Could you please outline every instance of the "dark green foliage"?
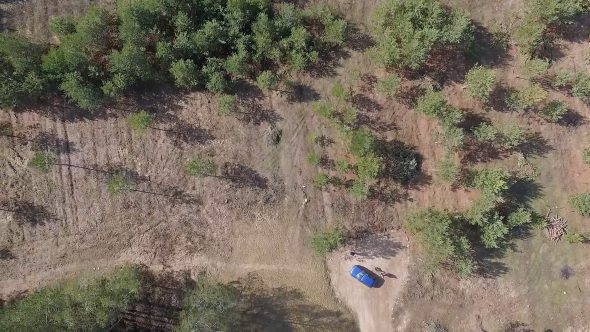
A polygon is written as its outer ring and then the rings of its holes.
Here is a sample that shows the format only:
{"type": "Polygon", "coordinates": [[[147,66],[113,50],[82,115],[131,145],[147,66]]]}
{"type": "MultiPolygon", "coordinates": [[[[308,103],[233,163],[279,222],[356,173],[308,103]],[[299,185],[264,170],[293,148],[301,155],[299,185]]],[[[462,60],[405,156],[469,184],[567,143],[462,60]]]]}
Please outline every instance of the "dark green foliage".
{"type": "Polygon", "coordinates": [[[47,173],[50,169],[57,161],[57,157],[54,153],[50,152],[40,151],[36,151],[29,163],[29,166],[34,168],[43,173],[47,173]]]}
{"type": "Polygon", "coordinates": [[[317,232],[313,235],[310,245],[316,254],[323,256],[336,249],[341,246],[344,242],[344,236],[343,232],[340,228],[336,227],[331,227],[333,228],[328,228],[323,231],[317,232]]]}
{"type": "Polygon", "coordinates": [[[379,58],[387,67],[418,69],[427,59],[433,49],[447,45],[466,45],[471,39],[472,26],[470,19],[464,14],[454,10],[447,10],[438,0],[387,0],[376,10],[374,35],[377,42],[377,47],[379,58]]]}
{"type": "Polygon", "coordinates": [[[576,77],[573,83],[573,84],[571,92],[573,96],[581,98],[590,98],[590,75],[583,73],[579,73],[576,77]]]}
{"type": "Polygon", "coordinates": [[[549,122],[554,122],[554,123],[558,122],[566,115],[568,111],[567,106],[563,102],[559,101],[551,101],[545,105],[539,114],[542,118],[549,122]]]}
{"type": "Polygon", "coordinates": [[[469,95],[483,102],[488,102],[490,95],[495,87],[496,81],[496,75],[494,70],[486,68],[482,66],[476,66],[469,70],[466,76],[465,82],[469,95]]]}
{"type": "Polygon", "coordinates": [[[581,215],[586,217],[590,217],[590,193],[580,193],[582,194],[575,195],[570,198],[570,203],[575,210],[581,215]]]}
{"type": "Polygon", "coordinates": [[[350,138],[350,150],[352,154],[358,157],[362,157],[370,154],[374,152],[377,146],[377,142],[375,137],[369,129],[363,127],[359,129],[352,132],[350,138]]]}
{"type": "Polygon", "coordinates": [[[505,171],[501,169],[482,169],[480,170],[476,170],[472,172],[471,179],[469,186],[473,187],[482,191],[483,196],[489,195],[497,197],[503,195],[510,185],[510,178],[509,174],[505,171]]]}
{"type": "Polygon", "coordinates": [[[47,83],[45,77],[42,75],[40,66],[43,49],[39,46],[29,42],[25,39],[16,35],[3,32],[0,35],[0,78],[0,107],[13,107],[27,102],[34,101],[47,91],[47,83]]]}
{"type": "Polygon", "coordinates": [[[239,302],[239,293],[232,287],[216,282],[205,276],[202,275],[197,278],[195,288],[188,293],[183,300],[182,309],[179,319],[179,324],[174,331],[181,332],[210,331],[231,331],[235,329],[239,321],[240,313],[238,306],[239,302]]]}
{"type": "Polygon", "coordinates": [[[377,87],[378,91],[382,93],[388,97],[395,97],[398,93],[401,87],[402,80],[399,76],[394,73],[392,73],[382,80],[379,81],[377,87]]]}
{"type": "Polygon", "coordinates": [[[106,331],[116,322],[120,313],[127,309],[128,305],[138,298],[140,285],[140,279],[137,271],[131,267],[117,268],[111,275],[91,279],[81,278],[60,283],[54,286],[43,288],[15,303],[0,310],[0,331],[37,331],[41,332],[50,331],[106,331]]]}
{"type": "Polygon", "coordinates": [[[495,142],[499,135],[498,129],[492,125],[485,122],[483,122],[476,127],[475,127],[473,131],[473,135],[476,140],[480,142],[487,142],[491,143],[495,142]]]}
{"type": "Polygon", "coordinates": [[[129,125],[131,129],[142,135],[154,123],[155,119],[154,115],[142,110],[142,111],[129,115],[127,119],[129,125]]]}
{"type": "Polygon", "coordinates": [[[208,158],[201,156],[196,156],[191,159],[185,165],[185,170],[189,175],[199,177],[213,176],[216,174],[217,166],[214,161],[208,158]]]}
{"type": "Polygon", "coordinates": [[[461,230],[458,219],[446,212],[428,209],[415,213],[408,218],[404,224],[405,228],[409,231],[418,235],[421,244],[425,251],[424,256],[427,267],[433,272],[447,264],[451,264],[463,276],[468,276],[475,270],[475,265],[471,256],[471,244],[461,230]]]}
{"type": "Polygon", "coordinates": [[[269,70],[267,70],[262,72],[257,76],[256,81],[258,87],[264,90],[271,90],[275,88],[278,83],[278,78],[269,70]]]}

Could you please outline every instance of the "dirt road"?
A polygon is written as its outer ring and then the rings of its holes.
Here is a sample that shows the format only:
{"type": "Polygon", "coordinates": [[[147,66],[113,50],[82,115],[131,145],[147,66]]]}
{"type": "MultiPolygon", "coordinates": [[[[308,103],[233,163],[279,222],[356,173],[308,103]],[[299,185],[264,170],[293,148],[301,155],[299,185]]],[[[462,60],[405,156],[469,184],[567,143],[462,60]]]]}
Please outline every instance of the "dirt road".
{"type": "Polygon", "coordinates": [[[328,258],[327,263],[333,287],[337,295],[356,315],[361,332],[393,331],[394,327],[391,318],[392,311],[407,279],[409,259],[407,244],[404,234],[392,233],[387,235],[370,235],[358,240],[331,254],[328,258]],[[351,277],[349,273],[351,267],[356,264],[364,266],[379,275],[375,268],[381,269],[384,273],[384,278],[379,280],[376,288],[368,288],[351,277]],[[354,257],[350,255],[351,250],[356,253],[354,257]]]}

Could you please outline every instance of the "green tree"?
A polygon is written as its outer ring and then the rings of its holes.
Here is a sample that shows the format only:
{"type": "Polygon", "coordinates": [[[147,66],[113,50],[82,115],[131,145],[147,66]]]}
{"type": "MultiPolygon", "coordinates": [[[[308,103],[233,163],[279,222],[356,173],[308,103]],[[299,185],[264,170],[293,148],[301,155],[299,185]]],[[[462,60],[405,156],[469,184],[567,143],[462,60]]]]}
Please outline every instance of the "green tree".
{"type": "Polygon", "coordinates": [[[496,84],[496,74],[494,70],[486,68],[482,66],[474,66],[467,74],[465,79],[465,83],[468,92],[470,96],[479,100],[483,102],[488,102],[491,94],[496,84]]]}
{"type": "Polygon", "coordinates": [[[175,82],[176,86],[183,88],[194,88],[203,83],[200,70],[193,60],[189,59],[181,59],[172,63],[169,70],[175,82]]]}
{"type": "Polygon", "coordinates": [[[571,92],[573,96],[581,98],[586,98],[590,97],[590,75],[583,73],[579,73],[576,77],[573,83],[572,89],[571,92]]]}
{"type": "Polygon", "coordinates": [[[559,101],[551,101],[545,105],[542,109],[539,114],[542,118],[549,122],[555,123],[560,121],[567,114],[568,110],[567,106],[563,102],[559,101]]]}
{"type": "Polygon", "coordinates": [[[155,121],[155,116],[143,110],[136,113],[129,115],[127,119],[128,124],[130,128],[142,136],[145,132],[145,131],[151,127],[155,121]]]}
{"type": "Polygon", "coordinates": [[[383,160],[378,156],[372,154],[368,154],[361,157],[359,157],[356,165],[356,171],[359,178],[363,180],[367,180],[376,179],[379,175],[383,167],[383,160]]]}
{"type": "Polygon", "coordinates": [[[377,147],[377,141],[375,137],[369,129],[363,127],[357,130],[352,131],[350,138],[350,149],[353,155],[358,157],[362,157],[371,154],[375,152],[377,147]]]}
{"type": "Polygon", "coordinates": [[[58,16],[52,18],[50,22],[50,30],[59,36],[65,36],[76,32],[76,22],[73,16],[58,16]]]}
{"type": "Polygon", "coordinates": [[[188,161],[185,165],[185,170],[187,174],[198,177],[215,176],[217,168],[217,166],[214,161],[208,158],[201,156],[195,156],[188,161]]]}
{"type": "Polygon", "coordinates": [[[531,79],[537,79],[545,75],[551,65],[547,59],[535,58],[525,60],[524,67],[524,71],[527,76],[531,79]]]}
{"type": "Polygon", "coordinates": [[[429,90],[425,94],[418,98],[416,105],[416,110],[419,112],[431,117],[440,118],[442,113],[446,110],[449,106],[442,92],[438,91],[429,90]]]}
{"type": "Polygon", "coordinates": [[[374,19],[375,25],[374,34],[377,44],[378,59],[388,67],[406,68],[417,69],[424,63],[433,49],[447,45],[465,45],[471,40],[472,26],[470,19],[464,14],[455,10],[448,10],[437,0],[386,0],[377,9],[374,19]]]}
{"type": "Polygon", "coordinates": [[[322,231],[316,232],[313,236],[310,243],[311,247],[317,255],[323,256],[343,245],[344,241],[344,233],[340,228],[336,227],[331,227],[322,231]]]}
{"type": "Polygon", "coordinates": [[[377,86],[377,90],[383,94],[388,97],[396,97],[399,92],[401,88],[402,81],[400,77],[395,73],[387,74],[387,77],[379,81],[377,86]]]}
{"type": "Polygon", "coordinates": [[[322,188],[330,184],[331,180],[330,176],[326,174],[322,173],[319,174],[315,176],[314,181],[313,180],[315,186],[319,188],[322,188]]]}
{"type": "Polygon", "coordinates": [[[181,313],[179,319],[179,324],[175,331],[180,332],[184,332],[205,331],[209,332],[218,331],[231,331],[237,328],[240,316],[239,301],[239,293],[234,288],[215,281],[205,276],[198,276],[196,283],[195,288],[188,293],[183,300],[181,313]]]}
{"type": "Polygon", "coordinates": [[[365,200],[368,196],[370,191],[370,187],[368,182],[364,179],[358,179],[354,180],[351,186],[350,185],[349,191],[353,197],[359,200],[365,200]]]}
{"type": "Polygon", "coordinates": [[[510,124],[503,127],[500,134],[501,136],[500,140],[501,144],[504,148],[510,149],[515,148],[519,146],[525,142],[526,138],[526,134],[525,130],[521,127],[514,124],[510,124]]]}
{"type": "Polygon", "coordinates": [[[482,169],[480,170],[476,170],[472,172],[471,180],[469,184],[470,186],[482,191],[483,195],[489,195],[497,197],[503,195],[509,187],[510,183],[510,177],[508,173],[504,170],[500,169],[482,169]]]}
{"type": "Polygon", "coordinates": [[[570,198],[570,203],[575,210],[581,215],[586,217],[590,217],[590,193],[580,193],[582,194],[575,195],[571,197],[570,198]]]}
{"type": "Polygon", "coordinates": [[[130,175],[125,172],[116,172],[108,175],[107,182],[107,191],[112,195],[117,195],[124,191],[128,191],[133,190],[136,184],[134,179],[130,175]]]}
{"type": "Polygon", "coordinates": [[[321,157],[317,154],[313,152],[312,152],[308,154],[306,159],[309,164],[313,166],[317,166],[319,165],[321,161],[321,157]]]}
{"type": "Polygon", "coordinates": [[[79,278],[58,283],[58,284],[40,289],[13,304],[0,309],[0,331],[40,331],[93,331],[108,330],[118,320],[121,313],[126,310],[129,305],[138,299],[140,287],[140,277],[135,268],[127,266],[118,268],[110,274],[104,276],[91,278],[79,278]]]}
{"type": "Polygon", "coordinates": [[[33,156],[29,163],[29,166],[34,168],[43,173],[48,173],[51,167],[55,164],[57,160],[57,156],[53,153],[48,151],[36,151],[33,156]]]}
{"type": "Polygon", "coordinates": [[[265,70],[267,71],[263,71],[257,76],[256,81],[258,87],[264,90],[271,90],[275,89],[278,83],[278,78],[269,70],[265,70]]]}
{"type": "Polygon", "coordinates": [[[101,90],[97,87],[85,81],[80,74],[76,72],[72,72],[65,75],[61,84],[60,83],[60,88],[65,94],[69,98],[75,102],[80,108],[91,111],[97,110],[103,103],[105,99],[101,90]]]}
{"type": "Polygon", "coordinates": [[[473,135],[476,140],[480,142],[495,142],[498,137],[499,133],[497,128],[491,124],[484,122],[475,127],[473,131],[473,135]]]}

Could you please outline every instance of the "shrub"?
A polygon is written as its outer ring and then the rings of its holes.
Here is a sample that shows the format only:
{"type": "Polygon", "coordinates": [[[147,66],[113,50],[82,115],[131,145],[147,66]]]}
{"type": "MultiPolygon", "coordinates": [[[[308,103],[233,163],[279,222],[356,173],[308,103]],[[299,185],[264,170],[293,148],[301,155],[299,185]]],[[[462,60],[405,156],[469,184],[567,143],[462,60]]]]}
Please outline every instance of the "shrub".
{"type": "Polygon", "coordinates": [[[359,113],[357,109],[353,107],[346,107],[342,112],[342,121],[344,125],[349,126],[354,126],[356,123],[358,119],[358,113],[359,113]]]}
{"type": "Polygon", "coordinates": [[[326,175],[328,174],[321,173],[317,175],[316,175],[313,182],[314,182],[314,185],[319,188],[325,187],[326,185],[330,184],[331,180],[330,176],[326,175]]]}
{"type": "Polygon", "coordinates": [[[553,76],[552,82],[553,86],[560,88],[563,88],[568,86],[571,85],[575,78],[575,74],[573,72],[565,71],[561,71],[563,72],[559,72],[553,76]]]}
{"type": "Polygon", "coordinates": [[[539,106],[542,103],[547,99],[548,95],[547,91],[540,85],[536,83],[532,83],[523,89],[519,91],[518,95],[523,109],[528,109],[539,106]]]}
{"type": "Polygon", "coordinates": [[[460,174],[460,167],[453,161],[449,158],[444,158],[437,163],[436,173],[439,178],[444,181],[453,184],[457,182],[460,174]]]}
{"type": "Polygon", "coordinates": [[[579,233],[573,232],[575,233],[570,233],[566,234],[565,238],[567,242],[571,244],[582,243],[583,243],[589,240],[587,238],[585,235],[579,233]]]}
{"type": "Polygon", "coordinates": [[[310,243],[312,248],[316,254],[323,256],[336,249],[341,246],[344,242],[344,233],[340,228],[336,227],[332,227],[319,232],[316,232],[313,236],[310,243]]]}
{"type": "Polygon", "coordinates": [[[349,189],[349,191],[354,198],[361,200],[363,200],[367,198],[369,194],[370,189],[369,184],[365,181],[367,180],[361,179],[360,178],[353,181],[353,182],[349,189]]]}
{"type": "Polygon", "coordinates": [[[575,210],[581,215],[586,217],[590,217],[590,193],[583,193],[581,194],[575,195],[570,198],[570,203],[575,210]]]}
{"type": "Polygon", "coordinates": [[[232,287],[215,281],[201,274],[197,279],[195,287],[184,297],[179,319],[179,324],[175,331],[181,332],[204,331],[229,331],[236,328],[240,317],[239,300],[239,295],[237,290],[232,287]]]}
{"type": "Polygon", "coordinates": [[[55,164],[57,160],[57,156],[53,153],[48,151],[38,151],[34,153],[33,158],[29,161],[29,166],[34,168],[43,173],[48,173],[51,167],[55,164]]]}
{"type": "Polygon", "coordinates": [[[381,158],[372,154],[368,154],[359,158],[356,166],[357,174],[359,178],[365,180],[376,179],[378,176],[383,166],[383,162],[381,158]]]}
{"type": "Polygon", "coordinates": [[[498,129],[494,126],[490,124],[483,122],[476,127],[475,127],[473,131],[473,135],[476,140],[480,142],[493,142],[497,139],[499,134],[498,129]]]}
{"type": "Polygon", "coordinates": [[[75,20],[73,16],[61,16],[57,17],[52,17],[50,23],[50,30],[55,33],[59,36],[65,36],[74,33],[76,28],[76,24],[75,20]]]}
{"type": "Polygon", "coordinates": [[[132,114],[128,116],[127,121],[131,129],[135,131],[141,135],[145,133],[146,130],[150,128],[150,126],[154,123],[155,119],[154,115],[147,112],[143,110],[142,111],[132,114]]]}
{"type": "Polygon", "coordinates": [[[180,59],[173,62],[170,66],[169,71],[173,78],[176,86],[183,88],[195,88],[200,84],[204,83],[203,78],[200,71],[198,67],[193,60],[189,59],[180,59]]]}
{"type": "Polygon", "coordinates": [[[350,138],[350,149],[353,155],[358,157],[362,157],[375,152],[377,146],[377,142],[375,136],[366,128],[361,128],[352,132],[350,138]]]}
{"type": "Polygon", "coordinates": [[[501,196],[509,187],[510,182],[509,181],[510,177],[508,173],[501,169],[482,169],[473,171],[471,182],[469,185],[477,189],[481,190],[484,195],[501,196]]]}
{"type": "Polygon", "coordinates": [[[313,103],[312,106],[313,111],[319,115],[327,119],[333,119],[336,111],[333,107],[332,105],[327,102],[322,102],[318,101],[313,103]]]}
{"type": "Polygon", "coordinates": [[[267,70],[262,72],[257,76],[256,81],[258,87],[264,90],[270,90],[275,89],[277,84],[278,84],[278,78],[269,70],[267,70]]]}
{"type": "Polygon", "coordinates": [[[379,81],[377,86],[377,90],[383,94],[388,97],[395,97],[400,90],[402,81],[398,75],[392,73],[387,75],[387,77],[379,81]]]}
{"type": "Polygon", "coordinates": [[[126,310],[129,304],[138,299],[140,287],[140,277],[135,269],[127,266],[116,270],[108,275],[92,278],[81,278],[65,281],[49,287],[42,288],[9,306],[0,309],[0,330],[5,331],[91,331],[108,330],[119,318],[120,314],[126,310]]]}
{"type": "Polygon", "coordinates": [[[479,100],[483,102],[488,102],[490,95],[495,87],[496,81],[496,75],[494,70],[486,68],[482,66],[474,66],[467,74],[465,80],[466,87],[468,92],[470,96],[479,100]]]}
{"type": "Polygon", "coordinates": [[[439,1],[433,0],[387,0],[382,3],[377,10],[374,18],[375,24],[374,36],[377,42],[378,58],[388,67],[406,68],[417,69],[424,63],[433,49],[446,45],[466,45],[471,39],[472,26],[470,19],[459,11],[445,9],[439,1]]]}
{"type": "Polygon", "coordinates": [[[545,75],[550,66],[549,60],[538,58],[533,58],[525,60],[524,67],[524,71],[527,76],[531,79],[536,79],[541,77],[545,75]]]}
{"type": "Polygon", "coordinates": [[[312,152],[308,154],[306,158],[308,163],[313,166],[317,166],[319,165],[321,161],[321,157],[317,154],[313,152],[312,152]]]}
{"type": "Polygon", "coordinates": [[[417,101],[416,108],[417,111],[431,117],[440,118],[442,113],[448,108],[448,104],[442,92],[430,90],[426,92],[423,96],[419,97],[417,101]]]}
{"type": "Polygon", "coordinates": [[[192,176],[202,177],[209,176],[213,176],[216,174],[217,166],[214,161],[205,157],[201,156],[195,156],[188,161],[185,165],[185,169],[186,173],[192,176]]]}
{"type": "Polygon", "coordinates": [[[335,167],[336,171],[343,173],[348,172],[350,169],[350,164],[345,160],[337,160],[335,164],[335,167]]]}
{"type": "Polygon", "coordinates": [[[581,98],[586,98],[590,97],[590,75],[582,73],[577,75],[573,84],[571,92],[573,96],[581,98]]]}
{"type": "Polygon", "coordinates": [[[236,113],[238,110],[238,103],[237,98],[235,95],[225,94],[221,94],[217,96],[217,109],[219,114],[224,115],[230,115],[236,113]]]}
{"type": "Polygon", "coordinates": [[[451,126],[443,127],[443,131],[438,133],[438,139],[442,140],[443,145],[450,151],[456,151],[461,149],[464,145],[465,136],[464,132],[462,128],[451,126]]]}
{"type": "Polygon", "coordinates": [[[520,126],[513,124],[509,124],[511,125],[504,126],[501,131],[501,145],[505,148],[510,149],[515,148],[523,144],[526,138],[525,135],[525,130],[520,126]]]}
{"type": "Polygon", "coordinates": [[[107,179],[107,191],[112,195],[117,195],[124,191],[132,190],[135,185],[135,182],[133,178],[124,172],[117,172],[113,174],[110,174],[107,179]]]}
{"type": "Polygon", "coordinates": [[[524,225],[531,224],[533,221],[533,217],[532,212],[528,210],[523,208],[518,208],[518,209],[510,213],[507,218],[507,227],[512,228],[524,225]]]}
{"type": "Polygon", "coordinates": [[[585,164],[590,165],[590,147],[586,148],[582,151],[582,159],[585,164]]]}
{"type": "Polygon", "coordinates": [[[540,111],[540,116],[547,121],[555,123],[560,121],[565,115],[568,111],[567,106],[563,102],[559,101],[551,101],[540,111]]]}
{"type": "Polygon", "coordinates": [[[333,86],[331,90],[331,92],[332,96],[338,99],[343,100],[348,100],[352,97],[352,93],[351,89],[346,87],[339,81],[337,81],[333,86]]]}

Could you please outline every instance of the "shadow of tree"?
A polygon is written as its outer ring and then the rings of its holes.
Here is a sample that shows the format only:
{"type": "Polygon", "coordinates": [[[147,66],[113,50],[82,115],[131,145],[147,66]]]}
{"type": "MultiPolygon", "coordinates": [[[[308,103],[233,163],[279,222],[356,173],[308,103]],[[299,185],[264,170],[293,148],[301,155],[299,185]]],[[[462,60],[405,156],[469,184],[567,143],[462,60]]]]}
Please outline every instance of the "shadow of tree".
{"type": "Polygon", "coordinates": [[[525,157],[534,156],[543,156],[554,149],[549,143],[547,139],[542,136],[540,132],[534,132],[532,133],[527,133],[525,137],[525,141],[516,148],[516,150],[522,153],[525,157]]]}
{"type": "Polygon", "coordinates": [[[75,144],[65,139],[58,137],[56,133],[50,132],[39,132],[32,140],[34,150],[48,151],[52,151],[56,154],[68,154],[72,153],[76,151],[75,144]]]}
{"type": "Polygon", "coordinates": [[[366,259],[368,260],[378,258],[382,258],[387,259],[395,257],[404,246],[399,242],[392,239],[384,234],[372,233],[367,230],[360,232],[355,232],[348,235],[348,243],[360,262],[362,262],[366,259]]]}
{"type": "Polygon", "coordinates": [[[239,188],[246,187],[250,187],[262,189],[266,189],[268,185],[268,180],[264,177],[260,175],[257,171],[247,166],[235,163],[225,162],[222,167],[222,176],[232,182],[232,184],[239,188]]]}
{"type": "Polygon", "coordinates": [[[240,307],[241,311],[241,318],[237,329],[244,331],[286,331],[359,331],[353,319],[341,312],[327,309],[308,302],[301,291],[284,287],[273,288],[267,289],[260,278],[254,273],[250,273],[245,277],[231,284],[241,293],[240,307]]]}
{"type": "Polygon", "coordinates": [[[288,95],[288,101],[293,102],[302,103],[315,101],[320,100],[321,96],[315,89],[308,85],[303,84],[298,82],[293,87],[293,93],[288,95]]]}
{"type": "Polygon", "coordinates": [[[419,176],[421,173],[421,166],[423,158],[414,148],[401,141],[394,140],[392,141],[379,141],[379,153],[383,159],[383,165],[382,176],[391,178],[405,185],[418,186],[428,185],[431,179],[429,179],[427,175],[419,176]]]}
{"type": "Polygon", "coordinates": [[[490,67],[502,66],[510,60],[510,56],[507,51],[508,49],[508,45],[507,36],[506,37],[491,33],[486,27],[477,22],[473,22],[474,28],[473,34],[474,36],[474,40],[467,52],[467,57],[472,65],[479,64],[490,67]]]}
{"type": "Polygon", "coordinates": [[[507,197],[506,201],[510,203],[511,206],[518,206],[529,207],[532,201],[543,196],[544,187],[539,183],[529,178],[515,178],[512,184],[507,192],[507,197]]]}
{"type": "Polygon", "coordinates": [[[377,112],[382,110],[383,108],[381,105],[370,98],[363,94],[357,93],[352,97],[352,101],[351,101],[354,107],[361,111],[366,112],[377,112]]]}
{"type": "Polygon", "coordinates": [[[315,78],[326,77],[332,77],[338,75],[336,70],[340,65],[340,61],[349,57],[350,57],[350,52],[344,48],[339,46],[323,45],[321,50],[319,52],[319,58],[317,62],[309,66],[306,70],[310,75],[315,78]]]}
{"type": "Polygon", "coordinates": [[[574,110],[569,109],[568,111],[562,118],[562,119],[557,123],[565,127],[569,127],[574,128],[582,126],[586,124],[587,124],[587,122],[586,117],[574,110]]]}
{"type": "Polygon", "coordinates": [[[347,33],[346,46],[353,50],[358,52],[362,52],[374,46],[375,46],[375,42],[371,35],[365,33],[360,29],[358,25],[353,23],[349,23],[347,33]]]}
{"type": "Polygon", "coordinates": [[[34,227],[39,226],[43,226],[47,223],[59,220],[53,213],[45,208],[45,207],[26,200],[11,200],[7,201],[0,202],[0,211],[11,212],[14,216],[14,221],[20,226],[29,225],[34,227]]]}

